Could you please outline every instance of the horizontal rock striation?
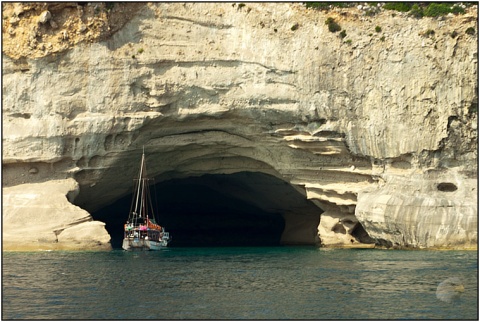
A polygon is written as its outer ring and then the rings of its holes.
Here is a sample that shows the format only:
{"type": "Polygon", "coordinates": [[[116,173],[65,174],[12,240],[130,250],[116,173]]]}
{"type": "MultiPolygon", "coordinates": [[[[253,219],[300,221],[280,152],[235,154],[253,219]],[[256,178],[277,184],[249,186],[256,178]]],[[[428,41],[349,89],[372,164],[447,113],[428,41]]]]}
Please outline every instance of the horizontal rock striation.
{"type": "Polygon", "coordinates": [[[477,248],[476,243],[478,239],[478,231],[468,228],[478,224],[477,201],[469,196],[477,189],[477,180],[458,177],[453,179],[450,174],[432,173],[419,176],[415,175],[407,179],[395,176],[389,179],[382,188],[366,189],[359,194],[356,215],[358,219],[373,238],[387,246],[408,247],[451,248],[477,248]],[[454,181],[446,182],[441,179],[454,181]]]}
{"type": "MultiPolygon", "coordinates": [[[[91,43],[81,43],[52,55],[19,58],[3,49],[3,185],[9,189],[33,183],[47,187],[51,180],[75,179],[80,191],[72,202],[92,213],[129,193],[142,147],[146,149],[149,172],[158,181],[211,174],[231,174],[241,172],[260,172],[274,176],[292,186],[319,207],[318,213],[306,220],[300,211],[285,211],[286,229],[282,238],[289,243],[313,243],[312,239],[295,230],[296,222],[316,223],[316,242],[326,246],[354,247],[374,243],[387,246],[429,248],[471,248],[477,243],[477,174],[478,40],[464,31],[469,27],[478,28],[475,6],[465,14],[441,19],[425,18],[419,20],[386,11],[369,18],[355,8],[327,12],[307,9],[300,3],[249,3],[243,6],[233,3],[149,3],[140,7],[127,23],[107,40],[91,43]],[[336,19],[348,35],[343,39],[328,29],[324,21],[329,17],[336,19]],[[381,26],[381,34],[375,32],[375,26],[381,26]]],[[[4,203],[4,218],[15,210],[15,201],[4,203]]],[[[21,37],[19,31],[3,37],[21,37]]]]}

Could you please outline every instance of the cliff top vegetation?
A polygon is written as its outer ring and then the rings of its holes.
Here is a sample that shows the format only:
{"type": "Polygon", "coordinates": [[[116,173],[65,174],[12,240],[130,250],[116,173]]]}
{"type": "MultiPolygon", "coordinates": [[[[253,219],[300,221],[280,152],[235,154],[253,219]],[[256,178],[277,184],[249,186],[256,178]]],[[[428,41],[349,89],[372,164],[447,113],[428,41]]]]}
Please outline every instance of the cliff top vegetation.
{"type": "Polygon", "coordinates": [[[476,4],[472,2],[459,3],[447,2],[386,2],[388,3],[379,2],[305,2],[305,6],[308,8],[312,8],[320,10],[325,10],[327,11],[336,8],[349,8],[356,7],[359,9],[364,11],[366,15],[372,16],[383,10],[389,10],[401,12],[405,12],[416,18],[429,17],[437,17],[452,14],[464,14],[466,8],[476,4]]]}

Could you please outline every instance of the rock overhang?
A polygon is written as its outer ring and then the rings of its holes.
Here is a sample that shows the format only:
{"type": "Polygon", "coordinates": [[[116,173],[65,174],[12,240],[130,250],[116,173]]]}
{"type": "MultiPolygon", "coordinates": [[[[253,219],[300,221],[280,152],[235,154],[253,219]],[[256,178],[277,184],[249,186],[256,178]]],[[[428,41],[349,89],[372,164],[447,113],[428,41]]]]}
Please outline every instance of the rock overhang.
{"type": "MultiPolygon", "coordinates": [[[[192,128],[186,132],[176,128],[171,129],[172,133],[168,133],[165,124],[161,129],[162,134],[148,131],[149,135],[145,136],[143,128],[136,137],[139,142],[145,137],[145,144],[140,148],[107,153],[104,157],[93,157],[94,164],[88,159],[82,160],[83,169],[78,168],[74,176],[80,185],[80,192],[74,203],[89,211],[95,219],[107,222],[107,230],[121,228],[118,224],[118,218],[126,219],[128,208],[123,197],[131,193],[133,179],[137,174],[141,152],[145,150],[148,175],[156,182],[159,191],[173,184],[179,195],[176,199],[182,198],[182,191],[177,189],[180,181],[185,189],[184,198],[177,201],[176,206],[181,205],[179,215],[172,212],[170,201],[163,198],[163,193],[158,196],[161,213],[165,213],[167,222],[173,224],[173,232],[187,231],[195,220],[185,215],[201,217],[210,212],[217,213],[217,221],[229,221],[250,229],[261,226],[261,221],[274,219],[276,232],[277,243],[315,244],[318,240],[316,233],[319,219],[322,209],[307,200],[304,187],[290,184],[272,165],[272,149],[262,148],[258,141],[230,133],[226,130],[214,129],[195,130],[195,122],[190,122],[192,128]],[[221,200],[231,199],[238,209],[226,207],[224,218],[220,219],[216,203],[211,198],[212,194],[207,194],[210,202],[199,202],[199,197],[192,191],[202,194],[201,186],[217,195],[221,192],[221,200]],[[297,227],[296,232],[300,237],[290,238],[289,234],[282,236],[285,227],[289,227],[294,217],[307,219],[309,227],[306,232],[301,232],[305,227],[297,227]],[[114,220],[106,215],[110,208],[115,209],[114,220]],[[125,209],[118,209],[117,204],[122,204],[125,209]],[[231,218],[233,212],[240,218],[231,218]],[[260,218],[260,222],[255,222],[255,218],[260,218]]],[[[214,227],[216,223],[210,222],[206,218],[205,222],[214,227]]],[[[182,238],[177,238],[177,244],[182,244],[182,238]]],[[[110,140],[114,146],[116,138],[110,140]]],[[[262,238],[255,239],[260,243],[262,238]]]]}

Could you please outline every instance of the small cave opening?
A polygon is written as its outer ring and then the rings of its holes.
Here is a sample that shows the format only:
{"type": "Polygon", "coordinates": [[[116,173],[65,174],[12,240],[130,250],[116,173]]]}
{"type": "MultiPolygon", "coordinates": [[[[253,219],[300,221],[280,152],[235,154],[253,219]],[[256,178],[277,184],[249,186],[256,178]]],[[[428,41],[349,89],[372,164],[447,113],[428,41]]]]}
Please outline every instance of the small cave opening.
{"type": "MultiPolygon", "coordinates": [[[[286,224],[284,214],[294,212],[303,215],[318,216],[322,211],[289,184],[273,176],[257,172],[241,172],[232,174],[206,174],[201,176],[173,179],[156,183],[151,188],[158,211],[156,219],[171,235],[170,247],[181,247],[244,246],[280,246],[286,224]]],[[[110,235],[112,248],[121,248],[123,233],[123,226],[127,219],[133,194],[129,194],[92,213],[93,219],[105,222],[106,228],[110,235]]],[[[312,229],[316,229],[315,223],[320,219],[312,221],[312,229]]]]}
{"type": "Polygon", "coordinates": [[[437,185],[437,189],[440,191],[445,192],[453,192],[457,190],[458,189],[456,185],[452,183],[448,182],[442,182],[437,185]]]}

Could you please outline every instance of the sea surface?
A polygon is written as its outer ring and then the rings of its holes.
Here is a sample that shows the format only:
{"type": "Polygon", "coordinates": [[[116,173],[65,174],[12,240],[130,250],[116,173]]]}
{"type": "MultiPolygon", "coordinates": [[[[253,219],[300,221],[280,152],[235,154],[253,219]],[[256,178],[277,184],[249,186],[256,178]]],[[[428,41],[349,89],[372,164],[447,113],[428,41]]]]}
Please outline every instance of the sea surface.
{"type": "Polygon", "coordinates": [[[313,247],[233,247],[229,248],[170,248],[164,251],[135,253],[118,250],[107,252],[2,252],[2,319],[120,320],[124,319],[145,320],[214,320],[263,319],[276,320],[291,319],[312,320],[433,319],[478,320],[478,256],[476,251],[404,251],[400,250],[320,249],[313,247]],[[436,296],[437,287],[442,281],[457,276],[464,284],[464,291],[452,302],[441,301],[436,296]]]}

